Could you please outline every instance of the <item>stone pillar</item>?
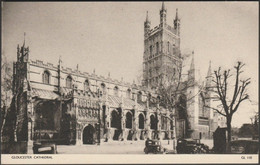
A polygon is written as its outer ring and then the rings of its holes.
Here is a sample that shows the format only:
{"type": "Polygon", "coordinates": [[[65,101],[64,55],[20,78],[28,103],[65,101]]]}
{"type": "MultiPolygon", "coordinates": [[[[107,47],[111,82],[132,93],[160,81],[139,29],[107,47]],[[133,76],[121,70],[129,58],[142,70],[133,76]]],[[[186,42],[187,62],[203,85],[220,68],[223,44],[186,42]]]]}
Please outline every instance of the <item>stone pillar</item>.
{"type": "Polygon", "coordinates": [[[28,143],[32,143],[34,134],[34,119],[35,121],[34,116],[34,108],[33,103],[29,103],[28,108],[28,119],[32,120],[30,121],[32,122],[28,121],[28,143]]]}
{"type": "Polygon", "coordinates": [[[171,129],[170,124],[170,114],[168,109],[166,109],[166,119],[167,125],[166,123],[167,127],[166,128],[168,136],[168,139],[170,139],[170,127],[171,129]]]}
{"type": "Polygon", "coordinates": [[[158,138],[160,138],[161,141],[162,139],[161,126],[161,115],[158,103],[157,105],[157,112],[156,110],[157,116],[157,122],[158,120],[157,124],[157,128],[158,138]]]}
{"type": "Polygon", "coordinates": [[[126,134],[125,123],[126,117],[125,119],[126,113],[123,108],[123,106],[121,106],[121,124],[122,134],[121,138],[122,136],[121,140],[125,141],[127,137],[126,134]]]}
{"type": "Polygon", "coordinates": [[[134,137],[133,135],[134,139],[135,140],[140,140],[140,138],[138,130],[139,121],[138,114],[137,110],[135,108],[134,113],[134,130],[133,128],[134,132],[134,137]]]}
{"type": "Polygon", "coordinates": [[[111,124],[110,120],[111,122],[110,115],[110,107],[108,106],[106,106],[105,115],[106,115],[105,122],[105,127],[106,131],[105,135],[106,133],[105,137],[105,141],[109,141],[111,138],[111,134],[110,130],[111,132],[110,126],[111,128],[111,124]]]}
{"type": "Polygon", "coordinates": [[[76,145],[82,145],[83,144],[83,140],[81,139],[83,139],[82,135],[83,137],[82,133],[83,129],[84,129],[81,123],[76,122],[76,145]]]}
{"type": "Polygon", "coordinates": [[[150,124],[151,126],[150,119],[150,113],[148,108],[147,110],[146,117],[145,128],[147,131],[147,133],[146,138],[147,138],[151,139],[151,135],[150,124]]]}

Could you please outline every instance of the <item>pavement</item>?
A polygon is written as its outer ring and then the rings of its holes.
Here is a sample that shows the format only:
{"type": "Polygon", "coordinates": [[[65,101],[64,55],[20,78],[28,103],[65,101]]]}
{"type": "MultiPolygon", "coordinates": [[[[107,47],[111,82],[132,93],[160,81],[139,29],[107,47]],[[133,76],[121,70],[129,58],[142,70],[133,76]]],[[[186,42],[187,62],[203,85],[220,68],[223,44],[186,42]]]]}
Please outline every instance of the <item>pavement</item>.
{"type": "MultiPolygon", "coordinates": [[[[58,154],[144,154],[145,140],[133,141],[112,141],[112,140],[108,142],[102,142],[102,140],[100,145],[94,144],[96,145],[57,145],[57,148],[58,154]]],[[[173,142],[173,140],[161,140],[161,143],[162,147],[166,148],[170,153],[174,153],[173,142]]],[[[203,140],[202,138],[201,142],[209,146],[210,150],[213,146],[213,140],[203,140]]],[[[30,144],[28,147],[28,154],[33,154],[32,147],[30,144]]]]}
{"type": "MultiPolygon", "coordinates": [[[[107,142],[104,142],[99,145],[59,145],[57,146],[58,154],[144,154],[145,141],[111,141],[107,142]]],[[[170,143],[170,140],[168,145],[168,140],[162,140],[161,143],[163,147],[168,149],[169,150],[173,150],[173,145],[171,141],[170,143]]]]}

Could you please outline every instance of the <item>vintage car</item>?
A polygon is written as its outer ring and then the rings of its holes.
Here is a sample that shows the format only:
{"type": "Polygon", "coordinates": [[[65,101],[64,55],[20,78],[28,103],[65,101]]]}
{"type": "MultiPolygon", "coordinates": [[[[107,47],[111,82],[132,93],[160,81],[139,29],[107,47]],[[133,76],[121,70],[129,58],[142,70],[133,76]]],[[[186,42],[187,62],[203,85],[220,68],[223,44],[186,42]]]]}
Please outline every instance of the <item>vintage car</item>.
{"type": "Polygon", "coordinates": [[[146,143],[146,147],[144,149],[145,154],[151,153],[156,154],[161,154],[165,152],[165,149],[161,146],[161,142],[158,140],[147,140],[146,143]]]}
{"type": "Polygon", "coordinates": [[[257,140],[234,140],[236,141],[231,141],[230,145],[231,147],[231,153],[234,154],[258,154],[259,152],[259,145],[257,140]]]}
{"type": "Polygon", "coordinates": [[[57,154],[57,145],[56,133],[55,133],[48,131],[43,131],[41,132],[35,132],[34,140],[33,145],[33,153],[36,154],[57,154]]]}
{"type": "Polygon", "coordinates": [[[177,140],[177,145],[176,149],[178,154],[193,154],[204,153],[208,153],[209,151],[209,147],[207,145],[200,143],[200,140],[198,139],[185,139],[181,138],[177,140]]]}
{"type": "Polygon", "coordinates": [[[37,141],[33,143],[33,153],[36,154],[57,154],[57,148],[56,143],[51,141],[41,140],[42,141],[37,141]]]}

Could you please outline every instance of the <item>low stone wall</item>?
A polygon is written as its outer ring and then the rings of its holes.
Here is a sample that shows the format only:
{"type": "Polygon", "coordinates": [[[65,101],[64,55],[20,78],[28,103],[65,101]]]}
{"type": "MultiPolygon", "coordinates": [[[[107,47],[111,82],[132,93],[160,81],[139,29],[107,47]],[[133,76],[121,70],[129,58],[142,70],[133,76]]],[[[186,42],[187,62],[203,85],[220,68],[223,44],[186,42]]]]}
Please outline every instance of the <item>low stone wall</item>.
{"type": "Polygon", "coordinates": [[[1,153],[4,154],[27,154],[27,145],[28,145],[26,141],[21,141],[23,142],[1,142],[1,153]]]}

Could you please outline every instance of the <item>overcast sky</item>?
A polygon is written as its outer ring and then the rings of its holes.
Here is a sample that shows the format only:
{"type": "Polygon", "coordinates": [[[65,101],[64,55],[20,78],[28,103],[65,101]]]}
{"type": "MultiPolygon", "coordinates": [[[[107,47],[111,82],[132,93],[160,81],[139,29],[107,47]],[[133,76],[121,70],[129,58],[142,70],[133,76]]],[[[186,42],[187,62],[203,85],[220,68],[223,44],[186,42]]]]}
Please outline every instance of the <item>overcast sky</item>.
{"type": "MultiPolygon", "coordinates": [[[[70,67],[74,69],[78,63],[80,71],[92,72],[95,68],[96,74],[107,76],[109,71],[112,77],[120,80],[122,76],[126,82],[132,82],[140,72],[142,68],[143,47],[144,41],[143,42],[144,31],[143,26],[146,15],[146,11],[149,11],[149,15],[152,27],[159,25],[159,11],[161,7],[161,2],[67,2],[20,2],[3,2],[3,53],[7,56],[9,60],[15,60],[17,44],[23,44],[24,32],[26,32],[26,43],[30,48],[30,59],[37,59],[54,64],[58,63],[59,56],[62,56],[64,66],[70,67]]],[[[208,68],[208,64],[211,59],[213,70],[220,66],[224,68],[232,68],[238,59],[246,63],[244,75],[252,78],[252,83],[249,90],[250,96],[254,101],[258,101],[258,23],[258,2],[165,2],[167,10],[167,21],[169,25],[173,24],[176,8],[178,9],[181,20],[181,46],[182,52],[188,52],[194,50],[196,63],[196,67],[200,69],[202,77],[205,77],[208,68]]],[[[242,123],[249,122],[253,112],[258,110],[258,105],[254,105],[244,102],[234,117],[233,126],[240,126],[242,123]]]]}

